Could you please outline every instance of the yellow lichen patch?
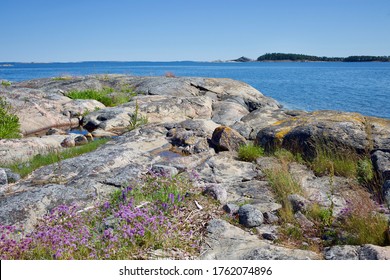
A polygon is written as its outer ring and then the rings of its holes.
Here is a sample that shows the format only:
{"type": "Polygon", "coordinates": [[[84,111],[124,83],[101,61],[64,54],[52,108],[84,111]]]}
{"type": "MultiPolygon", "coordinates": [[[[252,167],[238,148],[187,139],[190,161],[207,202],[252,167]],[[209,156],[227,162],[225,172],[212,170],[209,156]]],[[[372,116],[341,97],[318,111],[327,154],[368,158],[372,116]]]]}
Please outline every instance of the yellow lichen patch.
{"type": "Polygon", "coordinates": [[[367,120],[371,123],[375,125],[385,126],[386,128],[386,126],[390,127],[390,121],[389,119],[385,119],[373,117],[367,117],[367,120]]]}
{"type": "Polygon", "coordinates": [[[276,138],[280,140],[282,140],[286,135],[287,134],[292,130],[292,127],[283,127],[285,128],[281,128],[275,135],[276,138]]]}

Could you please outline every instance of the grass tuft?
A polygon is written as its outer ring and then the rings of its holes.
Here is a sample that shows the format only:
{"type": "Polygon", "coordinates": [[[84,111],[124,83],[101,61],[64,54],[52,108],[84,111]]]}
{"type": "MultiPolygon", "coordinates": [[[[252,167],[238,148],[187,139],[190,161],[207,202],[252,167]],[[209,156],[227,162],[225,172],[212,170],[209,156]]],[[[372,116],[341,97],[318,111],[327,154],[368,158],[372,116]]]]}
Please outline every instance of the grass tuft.
{"type": "Polygon", "coordinates": [[[91,99],[96,100],[102,103],[106,106],[111,107],[119,105],[130,101],[130,100],[134,95],[134,93],[127,90],[119,92],[114,92],[114,89],[110,88],[105,88],[99,91],[94,90],[74,91],[68,92],[67,96],[72,99],[91,99]]]}
{"type": "Polygon", "coordinates": [[[244,161],[251,162],[264,155],[264,150],[262,147],[254,145],[253,143],[249,143],[245,145],[239,147],[238,154],[239,159],[244,161]]]}
{"type": "Polygon", "coordinates": [[[62,151],[52,151],[47,154],[43,155],[39,154],[33,157],[33,159],[27,162],[21,163],[15,163],[11,165],[4,167],[10,168],[14,172],[20,174],[23,178],[29,174],[40,167],[56,163],[66,159],[78,156],[82,154],[90,152],[96,149],[102,145],[108,142],[109,139],[99,139],[85,145],[76,147],[68,148],[62,151]]]}
{"type": "Polygon", "coordinates": [[[20,138],[20,125],[18,116],[12,113],[12,109],[10,105],[6,102],[4,98],[0,97],[0,139],[19,138],[20,138]]]}

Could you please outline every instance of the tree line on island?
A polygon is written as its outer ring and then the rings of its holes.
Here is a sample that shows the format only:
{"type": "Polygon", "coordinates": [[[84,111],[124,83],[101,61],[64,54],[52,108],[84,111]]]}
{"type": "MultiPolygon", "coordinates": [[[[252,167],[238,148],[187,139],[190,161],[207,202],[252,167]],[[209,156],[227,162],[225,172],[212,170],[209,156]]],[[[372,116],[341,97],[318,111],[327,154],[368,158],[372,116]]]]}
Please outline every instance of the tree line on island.
{"type": "Polygon", "coordinates": [[[390,56],[359,56],[337,57],[329,57],[321,56],[323,57],[300,54],[284,53],[267,53],[260,56],[255,60],[243,56],[237,59],[231,60],[237,62],[250,62],[257,61],[261,62],[266,61],[299,61],[297,62],[305,61],[309,61],[338,62],[390,62],[390,56]]]}

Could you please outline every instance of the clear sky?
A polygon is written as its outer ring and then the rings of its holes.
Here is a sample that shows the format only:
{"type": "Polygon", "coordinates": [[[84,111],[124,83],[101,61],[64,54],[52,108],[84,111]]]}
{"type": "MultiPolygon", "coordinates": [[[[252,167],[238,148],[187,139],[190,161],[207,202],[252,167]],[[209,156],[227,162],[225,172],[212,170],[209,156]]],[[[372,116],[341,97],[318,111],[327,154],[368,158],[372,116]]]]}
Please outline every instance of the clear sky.
{"type": "Polygon", "coordinates": [[[370,55],[390,55],[390,0],[186,0],[0,0],[0,61],[38,62],[69,61],[111,60],[128,61],[169,61],[184,60],[207,61],[221,59],[232,59],[244,56],[255,58],[267,52],[284,52],[326,56],[370,55]]]}

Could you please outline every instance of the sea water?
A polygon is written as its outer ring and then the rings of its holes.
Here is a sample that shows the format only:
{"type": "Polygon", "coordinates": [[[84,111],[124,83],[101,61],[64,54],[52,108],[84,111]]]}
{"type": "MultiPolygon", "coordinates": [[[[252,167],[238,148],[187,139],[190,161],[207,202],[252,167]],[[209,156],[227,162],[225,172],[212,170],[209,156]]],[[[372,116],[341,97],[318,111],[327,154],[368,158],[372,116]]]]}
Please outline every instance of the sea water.
{"type": "Polygon", "coordinates": [[[203,77],[230,78],[246,82],[264,94],[278,100],[281,104],[290,109],[300,109],[310,111],[327,109],[354,112],[358,112],[365,115],[390,118],[390,63],[378,63],[306,62],[265,62],[231,63],[191,62],[91,62],[69,63],[20,63],[0,62],[0,80],[19,81],[47,77],[69,76],[96,74],[126,74],[140,76],[163,76],[170,72],[177,77],[182,76],[203,77]]]}

